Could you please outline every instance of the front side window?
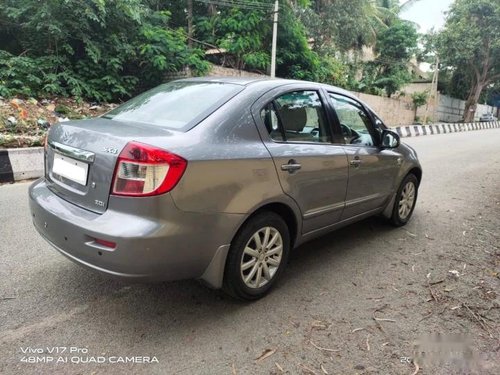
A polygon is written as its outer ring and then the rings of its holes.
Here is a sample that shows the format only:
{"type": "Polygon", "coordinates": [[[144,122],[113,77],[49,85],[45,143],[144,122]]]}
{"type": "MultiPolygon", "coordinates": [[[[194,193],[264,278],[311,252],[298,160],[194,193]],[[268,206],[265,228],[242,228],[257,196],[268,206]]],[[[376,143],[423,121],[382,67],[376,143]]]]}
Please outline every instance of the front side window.
{"type": "Polygon", "coordinates": [[[277,116],[277,112],[275,108],[274,103],[269,103],[261,112],[261,117],[271,138],[276,141],[285,141],[282,127],[280,125],[279,120],[277,116]]]}
{"type": "Polygon", "coordinates": [[[359,103],[345,96],[330,93],[329,95],[336,113],[339,120],[343,136],[346,144],[360,145],[365,146],[374,146],[375,144],[374,140],[369,131],[371,125],[371,121],[365,111],[359,103]]]}
{"type": "Polygon", "coordinates": [[[301,142],[328,143],[332,142],[326,119],[324,109],[317,91],[294,91],[283,95],[279,97],[265,107],[261,112],[261,117],[271,138],[276,141],[301,142]]]}

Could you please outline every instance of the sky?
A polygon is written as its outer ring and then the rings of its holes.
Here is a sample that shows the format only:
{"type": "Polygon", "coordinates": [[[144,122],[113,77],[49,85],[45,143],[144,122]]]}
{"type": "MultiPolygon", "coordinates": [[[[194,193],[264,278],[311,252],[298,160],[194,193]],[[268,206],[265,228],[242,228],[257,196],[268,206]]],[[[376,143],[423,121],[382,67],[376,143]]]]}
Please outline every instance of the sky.
{"type": "MultiPolygon", "coordinates": [[[[420,25],[419,32],[423,33],[428,31],[433,28],[439,30],[444,24],[445,20],[445,16],[444,12],[447,11],[450,6],[453,2],[453,0],[421,0],[418,1],[406,11],[401,14],[401,18],[412,21],[420,25]]],[[[405,1],[400,0],[400,4],[405,1]]]]}

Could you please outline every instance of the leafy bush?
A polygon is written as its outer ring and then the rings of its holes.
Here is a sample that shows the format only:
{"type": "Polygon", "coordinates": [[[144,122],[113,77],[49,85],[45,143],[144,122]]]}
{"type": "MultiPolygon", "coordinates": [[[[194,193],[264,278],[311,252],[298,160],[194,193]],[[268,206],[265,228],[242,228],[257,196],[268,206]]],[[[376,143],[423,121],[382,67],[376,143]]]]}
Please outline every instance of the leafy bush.
{"type": "Polygon", "coordinates": [[[427,104],[429,93],[428,91],[424,91],[422,92],[415,92],[411,94],[412,101],[414,109],[416,110],[420,107],[426,104],[427,104]]]}
{"type": "Polygon", "coordinates": [[[411,94],[412,102],[413,105],[415,122],[419,122],[420,119],[418,118],[417,114],[418,108],[426,104],[427,104],[429,96],[429,91],[424,91],[422,92],[415,92],[411,94]]]}
{"type": "Polygon", "coordinates": [[[121,99],[160,83],[165,73],[191,67],[194,71],[205,72],[208,66],[199,50],[188,48],[183,30],[173,30],[168,27],[170,12],[152,10],[140,0],[67,0],[63,1],[5,0],[0,11],[0,40],[9,40],[0,52],[0,96],[49,96],[54,95],[73,96],[99,101],[108,101],[121,99]]]}

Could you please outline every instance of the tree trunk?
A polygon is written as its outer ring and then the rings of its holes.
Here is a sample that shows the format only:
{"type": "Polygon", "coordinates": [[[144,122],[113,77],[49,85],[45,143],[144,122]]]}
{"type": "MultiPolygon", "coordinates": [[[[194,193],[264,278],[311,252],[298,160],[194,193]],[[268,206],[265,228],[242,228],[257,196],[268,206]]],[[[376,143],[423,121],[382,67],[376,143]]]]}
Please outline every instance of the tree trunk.
{"type": "Polygon", "coordinates": [[[193,42],[192,40],[193,36],[193,0],[187,0],[187,16],[188,36],[188,44],[189,48],[192,48],[193,42]]]}
{"type": "Polygon", "coordinates": [[[468,123],[474,121],[475,114],[477,107],[478,102],[482,91],[485,85],[481,82],[476,82],[474,88],[471,92],[465,104],[464,117],[464,122],[468,123]]]}
{"type": "Polygon", "coordinates": [[[208,4],[208,12],[209,16],[214,17],[217,13],[217,9],[215,4],[208,4]]]}

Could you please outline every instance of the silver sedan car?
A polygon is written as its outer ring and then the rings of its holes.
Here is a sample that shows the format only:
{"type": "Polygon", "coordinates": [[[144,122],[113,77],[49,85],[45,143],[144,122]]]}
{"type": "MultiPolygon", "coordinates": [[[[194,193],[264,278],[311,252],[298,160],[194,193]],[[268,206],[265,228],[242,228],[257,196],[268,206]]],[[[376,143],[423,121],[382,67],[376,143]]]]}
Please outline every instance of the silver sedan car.
{"type": "Polygon", "coordinates": [[[401,143],[398,135],[387,128],[377,115],[350,93],[336,87],[308,82],[273,79],[196,78],[170,82],[143,93],[99,118],[61,123],[50,128],[45,148],[45,176],[32,184],[29,192],[31,213],[36,230],[58,251],[76,263],[106,274],[134,280],[171,280],[197,278],[214,288],[221,288],[237,298],[250,300],[262,297],[272,288],[284,270],[290,251],[306,241],[367,217],[381,213],[395,226],[406,225],[414,209],[422,173],[415,150],[401,143]]]}

